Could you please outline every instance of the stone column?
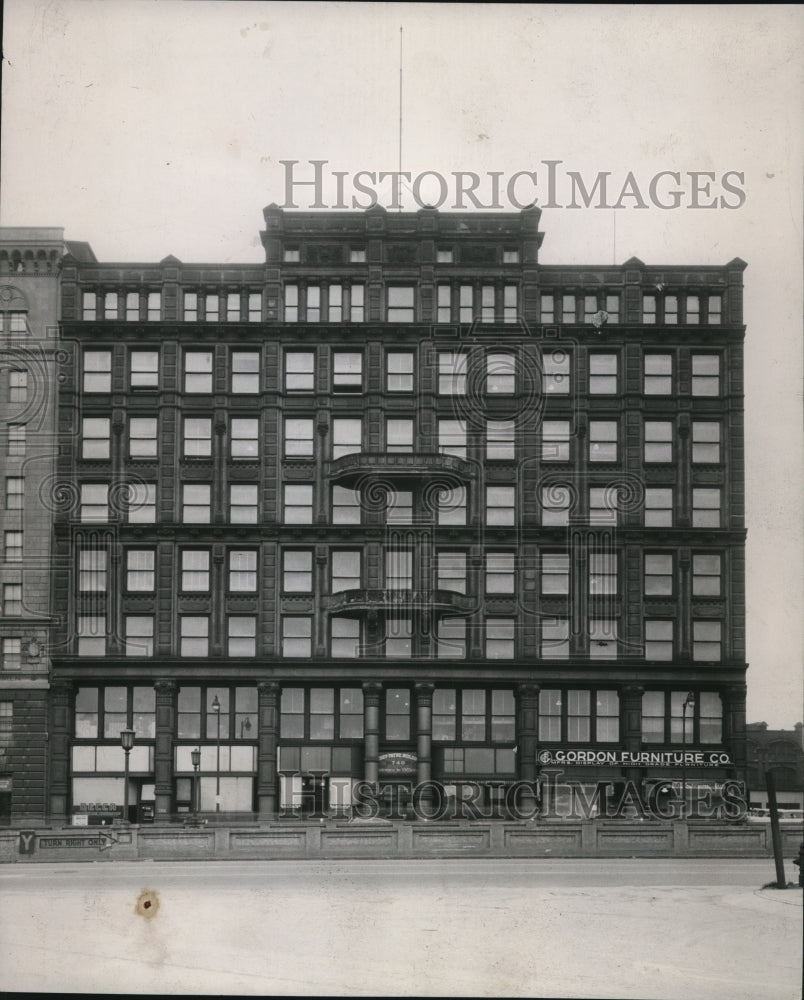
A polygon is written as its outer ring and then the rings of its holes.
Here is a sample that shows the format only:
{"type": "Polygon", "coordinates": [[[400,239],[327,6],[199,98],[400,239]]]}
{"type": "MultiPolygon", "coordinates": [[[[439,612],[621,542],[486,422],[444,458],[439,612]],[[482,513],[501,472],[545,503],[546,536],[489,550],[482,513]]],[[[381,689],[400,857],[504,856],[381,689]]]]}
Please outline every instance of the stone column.
{"type": "MultiPolygon", "coordinates": [[[[642,699],[644,688],[638,685],[624,685],[620,690],[621,742],[624,749],[631,753],[639,752],[642,746],[642,699]]],[[[625,767],[624,776],[635,783],[641,781],[642,775],[642,769],[635,767],[625,767]]]]}
{"type": "Polygon", "coordinates": [[[156,723],[154,761],[155,791],[155,823],[169,821],[173,808],[173,784],[174,764],[173,757],[174,735],[176,731],[176,700],[178,685],[174,680],[160,679],[155,682],[154,686],[156,694],[156,723]]]}
{"type": "Polygon", "coordinates": [[[730,770],[730,776],[741,781],[746,781],[747,753],[746,714],[746,684],[734,684],[728,686],[722,696],[724,704],[724,727],[723,740],[732,755],[733,766],[730,770]]]}
{"type": "Polygon", "coordinates": [[[537,799],[533,790],[538,774],[537,758],[538,744],[538,700],[540,688],[534,684],[520,684],[517,689],[518,701],[518,730],[517,735],[518,757],[518,776],[520,781],[530,783],[531,787],[522,791],[519,797],[519,806],[523,815],[530,816],[534,814],[537,799]]]}
{"type": "Polygon", "coordinates": [[[67,816],[70,798],[70,749],[73,713],[72,709],[74,689],[72,682],[64,680],[56,680],[51,683],[50,692],[49,761],[49,816],[52,822],[63,822],[67,816]]]}
{"type": "Polygon", "coordinates": [[[379,753],[380,699],[383,685],[373,682],[363,683],[364,701],[364,779],[373,789],[377,790],[379,781],[379,770],[378,759],[379,753]]]}
{"type": "Polygon", "coordinates": [[[257,791],[259,819],[265,822],[275,817],[278,811],[277,750],[277,741],[279,729],[279,684],[273,680],[258,683],[259,708],[258,713],[258,738],[257,791]]]}
{"type": "MultiPolygon", "coordinates": [[[[421,785],[430,782],[432,778],[432,702],[434,685],[430,683],[419,683],[414,686],[416,705],[417,733],[417,784],[421,785]]],[[[429,790],[422,794],[422,802],[427,808],[432,801],[432,794],[429,790]]]]}

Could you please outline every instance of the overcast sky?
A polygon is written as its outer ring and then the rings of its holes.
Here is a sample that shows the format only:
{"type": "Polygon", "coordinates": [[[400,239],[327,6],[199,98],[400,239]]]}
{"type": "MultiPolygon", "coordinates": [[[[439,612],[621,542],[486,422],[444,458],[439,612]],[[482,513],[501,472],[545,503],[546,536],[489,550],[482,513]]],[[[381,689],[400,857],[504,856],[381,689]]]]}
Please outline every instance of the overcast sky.
{"type": "MultiPolygon", "coordinates": [[[[543,263],[620,263],[634,254],[649,264],[723,264],[738,256],[749,262],[745,277],[748,510],[748,596],[749,720],[789,727],[802,718],[802,431],[800,390],[802,370],[802,6],[554,6],[193,2],[179,0],[5,0],[0,225],[63,225],[68,239],[88,240],[100,259],[153,261],[172,253],[185,261],[259,261],[263,206],[285,199],[285,172],[279,161],[296,159],[310,177],[309,159],[328,160],[327,171],[396,171],[399,154],[399,27],[403,27],[403,171],[538,173],[538,200],[547,198],[544,160],[561,160],[560,172],[577,171],[590,186],[598,172],[609,171],[615,202],[630,170],[648,206],[638,210],[630,197],[621,210],[548,208],[543,213],[543,263]],[[723,174],[742,173],[740,208],[691,209],[690,172],[715,172],[710,197],[724,195],[723,174]],[[681,173],[682,206],[666,211],[650,202],[646,188],[659,170],[681,173]]],[[[390,185],[377,185],[383,203],[390,203],[390,185]]],[[[407,191],[404,208],[418,208],[407,191]]]]}

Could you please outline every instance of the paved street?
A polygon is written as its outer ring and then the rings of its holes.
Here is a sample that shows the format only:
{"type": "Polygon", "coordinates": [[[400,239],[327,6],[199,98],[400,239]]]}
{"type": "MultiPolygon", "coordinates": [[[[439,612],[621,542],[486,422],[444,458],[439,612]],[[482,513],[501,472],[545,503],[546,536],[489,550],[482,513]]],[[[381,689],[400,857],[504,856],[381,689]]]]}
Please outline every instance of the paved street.
{"type": "MultiPolygon", "coordinates": [[[[468,860],[121,863],[9,865],[0,868],[0,986],[3,990],[162,993],[680,998],[687,1000],[798,1000],[801,992],[802,892],[759,889],[776,878],[772,860],[468,860]]],[[[789,881],[797,871],[787,862],[789,881]]]]}

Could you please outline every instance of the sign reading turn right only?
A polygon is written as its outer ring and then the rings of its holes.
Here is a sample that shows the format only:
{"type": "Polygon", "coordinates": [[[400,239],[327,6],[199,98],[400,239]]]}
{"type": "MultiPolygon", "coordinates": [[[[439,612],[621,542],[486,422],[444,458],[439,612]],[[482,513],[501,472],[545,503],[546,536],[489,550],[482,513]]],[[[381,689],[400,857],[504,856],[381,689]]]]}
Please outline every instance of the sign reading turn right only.
{"type": "Polygon", "coordinates": [[[97,849],[101,851],[108,849],[114,844],[118,842],[116,838],[106,833],[75,836],[40,836],[34,831],[21,831],[19,835],[18,853],[22,855],[33,855],[38,848],[39,851],[61,849],[97,849]]]}

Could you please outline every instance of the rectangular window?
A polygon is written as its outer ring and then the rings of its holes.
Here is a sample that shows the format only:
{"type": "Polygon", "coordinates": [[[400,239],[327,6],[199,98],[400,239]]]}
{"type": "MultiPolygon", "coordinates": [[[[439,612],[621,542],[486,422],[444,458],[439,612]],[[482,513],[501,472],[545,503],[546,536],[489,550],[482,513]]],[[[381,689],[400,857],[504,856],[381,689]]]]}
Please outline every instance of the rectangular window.
{"type": "Polygon", "coordinates": [[[412,552],[406,550],[392,549],[386,549],[385,556],[385,588],[391,590],[408,590],[413,588],[413,561],[412,552]]]}
{"type": "Polygon", "coordinates": [[[596,695],[595,717],[596,721],[596,738],[598,742],[619,742],[619,719],[620,713],[619,696],[616,690],[597,690],[596,695]]]}
{"type": "Polygon", "coordinates": [[[302,352],[288,351],[285,355],[285,389],[289,392],[301,392],[314,391],[314,370],[315,356],[313,352],[302,352]]]}
{"type": "Polygon", "coordinates": [[[700,298],[696,295],[688,295],[686,298],[686,321],[687,325],[698,325],[700,322],[700,298]]]}
{"type": "Polygon", "coordinates": [[[563,618],[549,619],[543,618],[541,633],[541,656],[546,659],[565,659],[569,657],[569,620],[563,618]]]}
{"type": "Polygon", "coordinates": [[[228,588],[231,593],[257,592],[257,552],[252,550],[232,550],[229,554],[229,567],[228,588]]]}
{"type": "Polygon", "coordinates": [[[262,318],[262,297],[260,292],[250,292],[248,295],[248,322],[260,322],[262,318]]]}
{"type": "Polygon", "coordinates": [[[226,296],[226,318],[227,322],[236,322],[240,320],[240,313],[241,305],[239,292],[229,292],[226,296]]]}
{"type": "Polygon", "coordinates": [[[515,620],[511,618],[487,618],[486,623],[486,641],[485,654],[488,659],[514,659],[515,643],[514,637],[515,629],[515,620]]]}
{"type": "Polygon", "coordinates": [[[438,424],[439,453],[443,455],[452,455],[465,459],[467,455],[466,442],[466,426],[464,421],[448,419],[439,419],[438,424]]]}
{"type": "Polygon", "coordinates": [[[79,518],[81,522],[90,522],[94,521],[103,522],[108,522],[108,484],[81,484],[80,495],[79,518]]]}
{"type": "Polygon", "coordinates": [[[82,458],[92,460],[107,460],[110,456],[110,418],[84,417],[82,421],[82,458]]]}
{"type": "Polygon", "coordinates": [[[673,461],[672,427],[672,421],[649,421],[644,422],[644,440],[643,459],[645,463],[669,463],[673,461]]]}
{"type": "Polygon", "coordinates": [[[673,565],[673,558],[672,554],[646,553],[644,557],[644,596],[649,597],[672,597],[674,592],[673,587],[674,572],[673,565]]]}
{"type": "Polygon", "coordinates": [[[465,395],[466,389],[467,358],[465,354],[450,352],[439,352],[438,357],[438,394],[443,395],[465,395]]]}
{"type": "Polygon", "coordinates": [[[538,737],[540,742],[557,742],[561,740],[561,726],[562,704],[561,691],[554,689],[542,689],[539,693],[538,720],[538,737]]]}
{"type": "Polygon", "coordinates": [[[231,420],[231,458],[236,461],[256,461],[259,457],[259,420],[255,418],[233,418],[231,420]]]}
{"type": "Polygon", "coordinates": [[[511,420],[500,421],[488,420],[486,427],[486,459],[514,461],[516,457],[515,436],[515,421],[511,420]]]}
{"type": "Polygon", "coordinates": [[[284,287],[284,322],[298,322],[299,316],[299,288],[297,284],[291,283],[286,283],[284,287]]]}
{"type": "Polygon", "coordinates": [[[182,523],[210,523],[211,515],[211,486],[206,484],[183,484],[182,489],[182,523]]]}
{"type": "Polygon", "coordinates": [[[594,659],[613,658],[617,657],[617,622],[611,619],[589,619],[589,628],[590,657],[594,659]]]}
{"type": "Polygon", "coordinates": [[[125,616],[125,657],[149,657],[154,655],[154,616],[125,616]]]}
{"type": "Polygon", "coordinates": [[[516,357],[509,353],[491,353],[486,356],[486,393],[492,395],[502,395],[516,393],[516,357]]]}
{"type": "Polygon", "coordinates": [[[619,323],[620,297],[618,294],[608,294],[605,298],[605,310],[608,315],[608,322],[613,323],[619,323]]]}
{"type": "Polygon", "coordinates": [[[313,484],[303,484],[297,485],[285,484],[283,490],[284,524],[313,524],[313,484]]]}
{"type": "Polygon", "coordinates": [[[197,292],[191,291],[185,291],[183,294],[183,320],[186,322],[193,322],[198,320],[198,296],[197,292]]]}
{"type": "Polygon", "coordinates": [[[589,593],[590,597],[605,595],[615,596],[618,591],[618,558],[616,553],[600,553],[590,552],[589,557],[589,593]]]}
{"type": "Polygon", "coordinates": [[[17,637],[5,637],[2,641],[2,669],[7,670],[17,670],[21,669],[22,661],[21,639],[17,637]]]}
{"type": "Polygon", "coordinates": [[[286,263],[298,263],[300,260],[300,249],[297,247],[285,247],[283,250],[283,261],[286,263]]]}
{"type": "Polygon", "coordinates": [[[310,657],[312,653],[311,640],[312,619],[308,617],[296,617],[284,616],[282,620],[282,657],[310,657]]]}
{"type": "Polygon", "coordinates": [[[589,462],[617,462],[617,437],[618,427],[616,421],[608,421],[590,420],[589,425],[589,462]]]}
{"type": "Polygon", "coordinates": [[[415,318],[415,286],[390,286],[387,290],[387,322],[394,322],[413,323],[415,318]]]}
{"type": "Polygon", "coordinates": [[[127,514],[128,523],[156,523],[156,483],[128,483],[127,488],[126,508],[127,514]]]}
{"type": "MultiPolygon", "coordinates": [[[[252,657],[256,655],[256,617],[250,616],[233,615],[228,617],[227,630],[227,655],[231,657],[252,657]]],[[[249,728],[248,722],[245,728],[249,728]]]]}
{"type": "Polygon", "coordinates": [[[451,286],[448,284],[439,284],[437,287],[437,321],[440,323],[449,323],[451,319],[451,286]]]}
{"type": "Polygon", "coordinates": [[[567,742],[588,742],[591,734],[591,721],[590,692],[586,690],[571,690],[566,691],[567,699],[567,742]]]}
{"type": "Polygon", "coordinates": [[[155,551],[150,549],[141,550],[129,549],[126,553],[126,591],[131,592],[153,592],[155,584],[155,551]]]}
{"type": "Polygon", "coordinates": [[[343,286],[339,284],[330,284],[328,287],[328,321],[331,323],[340,323],[343,318],[343,286]]]}
{"type": "Polygon", "coordinates": [[[210,394],[213,389],[213,352],[186,351],[184,355],[184,391],[188,393],[197,393],[210,394]]]}
{"type": "Polygon", "coordinates": [[[464,594],[467,592],[467,558],[465,552],[439,551],[437,555],[437,589],[446,590],[464,594]]]}
{"type": "Polygon", "coordinates": [[[129,457],[135,458],[157,457],[157,417],[131,417],[129,421],[129,457]]]}
{"type": "Polygon", "coordinates": [[[587,324],[591,323],[594,316],[598,310],[598,300],[596,294],[586,294],[583,298],[584,317],[583,321],[587,324]]]}
{"type": "Polygon", "coordinates": [[[692,592],[695,597],[721,597],[722,591],[721,574],[722,576],[721,559],[720,554],[693,554],[692,559],[692,592]]]}
{"type": "MultiPolygon", "coordinates": [[[[187,458],[210,457],[212,452],[212,422],[210,418],[184,418],[183,425],[183,457],[187,458]]],[[[134,453],[132,450],[132,458],[134,453]]]]}
{"type": "Polygon", "coordinates": [[[351,454],[359,454],[362,450],[362,418],[333,418],[332,423],[332,460],[351,454]]]}
{"type": "Polygon", "coordinates": [[[541,559],[541,593],[545,596],[569,595],[569,555],[565,553],[555,553],[543,552],[541,559]]]}
{"type": "Polygon", "coordinates": [[[467,495],[465,487],[457,487],[452,489],[439,489],[436,494],[437,523],[441,526],[450,525],[466,525],[467,495]]]}
{"type": "Polygon", "coordinates": [[[181,615],[180,620],[180,656],[208,657],[209,648],[209,618],[205,616],[195,616],[181,615]]]}
{"type": "Polygon", "coordinates": [[[466,689],[461,692],[461,741],[476,742],[484,740],[486,736],[486,691],[477,689],[466,689]]]}
{"type": "Polygon", "coordinates": [[[616,394],[617,390],[618,368],[618,356],[614,354],[600,354],[594,353],[589,355],[589,394],[616,394]]]}
{"type": "Polygon", "coordinates": [[[694,735],[694,723],[695,705],[689,705],[687,692],[679,691],[670,691],[670,743],[692,743],[694,735]]]}
{"type": "Polygon", "coordinates": [[[571,324],[576,322],[576,300],[574,294],[564,294],[562,297],[562,323],[571,324]]]}
{"type": "Polygon", "coordinates": [[[719,528],[721,521],[721,493],[720,489],[700,488],[692,488],[692,528],[719,528]]]}
{"type": "Polygon", "coordinates": [[[237,394],[255,394],[259,393],[260,369],[260,354],[256,351],[232,351],[231,392],[237,394]]]}
{"type": "Polygon", "coordinates": [[[27,429],[25,424],[8,424],[8,430],[7,453],[9,457],[24,457],[26,453],[26,435],[27,429]]]}
{"type": "Polygon", "coordinates": [[[19,616],[23,614],[22,592],[22,588],[21,584],[7,583],[3,585],[3,595],[2,608],[0,608],[0,613],[5,616],[19,616]]]}
{"type": "Polygon", "coordinates": [[[23,370],[13,369],[9,371],[9,402],[26,402],[28,395],[28,370],[23,370]]]}
{"type": "Polygon", "coordinates": [[[334,352],[333,357],[333,391],[339,393],[358,393],[362,391],[362,354],[357,352],[334,352]]]}
{"type": "Polygon", "coordinates": [[[441,618],[438,622],[437,632],[436,655],[438,659],[463,659],[466,655],[466,620],[462,618],[441,618]]]}
{"type": "Polygon", "coordinates": [[[87,616],[79,615],[77,621],[77,655],[92,656],[104,656],[106,651],[106,628],[105,619],[100,616],[87,616]]]}
{"type": "Polygon", "coordinates": [[[93,321],[97,318],[97,294],[93,291],[84,291],[82,294],[82,320],[93,321]]]}
{"type": "Polygon", "coordinates": [[[568,524],[571,496],[570,489],[565,486],[550,486],[541,488],[540,493],[541,515],[541,522],[543,526],[564,526],[568,524]]]}
{"type": "Polygon", "coordinates": [[[663,527],[672,526],[673,510],[673,493],[672,488],[646,488],[644,500],[644,526],[649,527],[663,527]]]}
{"type": "Polygon", "coordinates": [[[340,617],[332,617],[331,622],[330,653],[331,657],[356,658],[360,656],[360,619],[340,617]]]}
{"type": "Polygon", "coordinates": [[[642,695],[642,742],[647,743],[665,743],[665,696],[663,692],[649,691],[642,695]]]}
{"type": "Polygon", "coordinates": [[[314,452],[314,422],[312,418],[292,418],[286,417],[284,424],[284,457],[312,456],[314,452]]]}
{"type": "Polygon", "coordinates": [[[719,464],[721,460],[720,451],[720,423],[712,421],[692,421],[692,462],[698,464],[719,464]]]}
{"type": "Polygon", "coordinates": [[[147,320],[152,322],[161,320],[161,293],[157,291],[151,291],[147,293],[147,320]]]}
{"type": "Polygon", "coordinates": [[[485,590],[487,594],[515,594],[515,557],[514,553],[487,552],[485,563],[485,590]]]}
{"type": "Polygon", "coordinates": [[[386,356],[386,387],[388,392],[412,392],[414,388],[414,355],[410,352],[388,352],[386,356]]]}
{"type": "Polygon", "coordinates": [[[719,295],[709,295],[707,304],[708,308],[707,320],[710,325],[719,325],[722,320],[722,297],[719,295]]]}
{"type": "Polygon", "coordinates": [[[306,321],[312,323],[318,323],[321,319],[321,289],[318,285],[307,286],[306,293],[306,321]]]}
{"type": "Polygon", "coordinates": [[[361,524],[361,501],[359,492],[339,486],[332,486],[332,524],[361,524]]]}
{"type": "Polygon", "coordinates": [[[540,319],[542,324],[551,324],[555,322],[555,302],[554,295],[550,293],[542,293],[540,300],[540,319]]]}
{"type": "Polygon", "coordinates": [[[410,737],[410,712],[411,704],[410,693],[409,689],[390,688],[386,689],[385,707],[385,739],[391,741],[407,741],[410,737]]]}
{"type": "Polygon", "coordinates": [[[413,519],[413,495],[412,491],[388,489],[386,493],[387,500],[386,515],[386,524],[411,524],[413,519]]]}
{"type": "Polygon", "coordinates": [[[116,320],[118,317],[118,295],[116,291],[105,292],[103,305],[104,311],[104,319],[109,320],[116,320]]]}
{"type": "Polygon", "coordinates": [[[437,263],[453,263],[453,250],[450,248],[438,248],[437,253],[437,263]]]}
{"type": "Polygon", "coordinates": [[[715,354],[693,354],[692,359],[692,368],[691,391],[693,396],[718,396],[720,392],[720,357],[715,354]]]}
{"type": "Polygon", "coordinates": [[[490,526],[514,525],[516,520],[515,513],[515,486],[486,486],[486,524],[490,526]]]}
{"type": "Polygon", "coordinates": [[[385,656],[389,658],[410,658],[412,649],[412,620],[409,618],[393,617],[388,616],[385,621],[385,656]]]}
{"type": "Polygon", "coordinates": [[[718,744],[722,742],[723,734],[723,727],[722,723],[723,707],[720,695],[716,692],[701,692],[698,699],[699,705],[699,739],[701,744],[718,744]]]}
{"type": "Polygon", "coordinates": [[[287,550],[283,553],[282,588],[283,592],[290,593],[311,593],[313,589],[312,562],[312,552],[308,550],[287,550]]]}
{"type": "Polygon", "coordinates": [[[432,712],[432,739],[440,741],[454,741],[456,730],[456,693],[455,689],[436,688],[433,693],[432,712]]]}
{"type": "Polygon", "coordinates": [[[645,658],[649,660],[664,661],[673,660],[673,622],[668,620],[645,620],[645,658]]]}
{"type": "Polygon", "coordinates": [[[693,661],[699,661],[720,662],[722,654],[721,623],[713,621],[693,621],[693,661]]]}
{"type": "Polygon", "coordinates": [[[566,462],[570,460],[570,422],[566,420],[544,420],[542,424],[541,447],[541,462],[566,462]]]}
{"type": "Polygon", "coordinates": [[[208,592],[210,588],[210,554],[208,550],[181,550],[181,592],[208,592]]]}
{"type": "Polygon", "coordinates": [[[589,523],[596,525],[616,525],[618,521],[619,499],[619,490],[615,485],[605,487],[591,487],[589,491],[589,523]]]}
{"type": "Polygon", "coordinates": [[[106,393],[111,392],[111,351],[105,350],[85,350],[83,357],[83,391],[88,394],[97,392],[106,393]]]}
{"type": "Polygon", "coordinates": [[[136,321],[140,319],[140,304],[138,292],[127,292],[125,301],[126,307],[126,321],[136,321]]]}
{"type": "Polygon", "coordinates": [[[362,247],[352,247],[350,250],[350,263],[366,263],[366,249],[362,247]]]}
{"type": "Polygon", "coordinates": [[[643,294],[642,299],[642,321],[644,325],[655,325],[657,318],[657,296],[649,294],[643,294]]]}
{"type": "Polygon", "coordinates": [[[83,593],[90,592],[105,593],[107,589],[107,551],[100,549],[84,549],[79,552],[79,590],[83,593]]]}
{"type": "Polygon", "coordinates": [[[354,323],[363,322],[364,318],[364,285],[360,284],[352,284],[350,288],[350,321],[354,323]]]}
{"type": "Polygon", "coordinates": [[[23,558],[23,531],[4,531],[4,557],[6,562],[22,562],[23,558]]]}
{"type": "Polygon", "coordinates": [[[229,488],[229,520],[231,524],[258,523],[258,486],[254,484],[232,484],[229,488]]]}
{"type": "Polygon", "coordinates": [[[334,550],[331,557],[331,593],[336,593],[361,587],[361,550],[334,550]]]}
{"type": "Polygon", "coordinates": [[[412,419],[388,418],[386,422],[386,453],[413,453],[414,425],[412,419]]]}
{"type": "Polygon", "coordinates": [[[486,323],[493,323],[495,320],[495,287],[492,285],[483,285],[481,288],[481,322],[486,323]]]}
{"type": "Polygon", "coordinates": [[[644,395],[668,395],[672,393],[672,355],[666,354],[645,354],[643,360],[644,365],[643,386],[644,395]]]}
{"type": "Polygon", "coordinates": [[[517,322],[519,314],[518,303],[518,287],[515,285],[505,285],[503,289],[503,321],[506,323],[513,323],[517,322]]]}
{"type": "Polygon", "coordinates": [[[568,395],[570,391],[570,357],[564,350],[556,350],[550,353],[542,353],[542,389],[544,394],[555,395],[568,395]]]}
{"type": "Polygon", "coordinates": [[[157,388],[159,380],[159,352],[155,350],[132,350],[130,354],[130,389],[147,388],[157,388]]]}
{"type": "Polygon", "coordinates": [[[473,286],[465,284],[459,287],[459,322],[463,324],[470,323],[474,320],[473,295],[473,286]]]}

